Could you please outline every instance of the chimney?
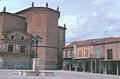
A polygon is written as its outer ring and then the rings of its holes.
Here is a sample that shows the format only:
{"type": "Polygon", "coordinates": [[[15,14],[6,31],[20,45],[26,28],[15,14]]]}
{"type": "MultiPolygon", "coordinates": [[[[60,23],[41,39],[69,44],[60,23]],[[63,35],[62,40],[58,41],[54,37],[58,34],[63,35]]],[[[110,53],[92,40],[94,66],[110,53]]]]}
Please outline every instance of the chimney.
{"type": "Polygon", "coordinates": [[[57,7],[57,11],[59,11],[59,7],[57,7]]]}
{"type": "Polygon", "coordinates": [[[3,12],[6,12],[6,7],[4,5],[3,12]]]}
{"type": "Polygon", "coordinates": [[[46,8],[48,8],[48,1],[46,4],[46,8]]]}
{"type": "Polygon", "coordinates": [[[66,28],[66,24],[64,24],[64,28],[66,28]]]}
{"type": "Polygon", "coordinates": [[[34,2],[32,2],[32,7],[34,7],[34,2]]]}

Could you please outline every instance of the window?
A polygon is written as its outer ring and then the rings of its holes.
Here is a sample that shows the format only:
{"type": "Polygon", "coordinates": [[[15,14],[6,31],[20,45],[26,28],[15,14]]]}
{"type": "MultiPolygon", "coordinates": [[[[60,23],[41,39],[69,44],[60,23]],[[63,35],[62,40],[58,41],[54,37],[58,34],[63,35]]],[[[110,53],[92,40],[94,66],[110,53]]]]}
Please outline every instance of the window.
{"type": "Polygon", "coordinates": [[[24,36],[23,37],[22,35],[21,40],[24,40],[24,36]]]}
{"type": "Polygon", "coordinates": [[[67,58],[68,57],[67,50],[65,50],[65,58],[67,58]]]}
{"type": "Polygon", "coordinates": [[[82,49],[80,49],[79,52],[79,58],[83,57],[82,56],[82,49]]]}
{"type": "Polygon", "coordinates": [[[11,35],[11,39],[14,39],[14,35],[11,35]]]}
{"type": "Polygon", "coordinates": [[[8,52],[13,52],[13,45],[8,45],[8,52]]]}
{"type": "Polygon", "coordinates": [[[89,49],[85,49],[85,57],[89,57],[89,49]]]}
{"type": "Polygon", "coordinates": [[[73,52],[71,48],[70,53],[70,57],[74,56],[73,55],[73,52]]]}
{"type": "Polygon", "coordinates": [[[107,59],[109,60],[113,59],[112,50],[113,49],[108,49],[107,52],[107,59]]]}
{"type": "Polygon", "coordinates": [[[20,49],[20,53],[25,53],[25,46],[21,46],[20,49]]]}
{"type": "Polygon", "coordinates": [[[96,58],[100,58],[100,49],[96,49],[96,58]]]}

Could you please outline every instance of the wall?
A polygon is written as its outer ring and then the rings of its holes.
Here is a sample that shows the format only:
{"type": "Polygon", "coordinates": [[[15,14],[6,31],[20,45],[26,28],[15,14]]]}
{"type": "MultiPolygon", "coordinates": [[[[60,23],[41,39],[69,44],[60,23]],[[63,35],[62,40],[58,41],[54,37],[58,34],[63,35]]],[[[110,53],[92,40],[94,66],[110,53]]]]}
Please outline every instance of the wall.
{"type": "Polygon", "coordinates": [[[104,56],[106,61],[107,59],[107,49],[112,49],[113,55],[113,60],[117,60],[120,59],[119,57],[120,57],[119,55],[120,49],[119,50],[120,44],[120,43],[112,43],[108,44],[100,45],[96,45],[92,48],[94,48],[93,53],[95,54],[93,54],[95,58],[96,56],[96,49],[100,49],[100,54],[102,58],[104,56]],[[103,49],[103,47],[104,47],[104,48],[103,49]],[[105,55],[103,55],[103,54],[104,54],[105,55]]]}
{"type": "Polygon", "coordinates": [[[2,34],[1,31],[2,33],[3,21],[3,15],[0,14],[0,38],[2,38],[2,34]]]}
{"type": "Polygon", "coordinates": [[[107,49],[112,49],[113,53],[113,60],[117,60],[118,58],[118,54],[120,50],[119,49],[118,43],[114,43],[110,44],[106,44],[105,47],[105,52],[104,57],[105,55],[105,60],[107,60],[107,49]]]}
{"type": "Polygon", "coordinates": [[[66,28],[62,27],[59,26],[58,31],[59,31],[58,35],[59,33],[59,42],[58,40],[59,44],[59,51],[58,58],[59,62],[58,60],[58,65],[59,69],[62,69],[62,61],[63,63],[62,59],[63,53],[63,48],[65,45],[65,34],[66,28]]]}
{"type": "Polygon", "coordinates": [[[4,67],[4,63],[1,55],[0,58],[0,68],[3,68],[4,67]]]}
{"type": "Polygon", "coordinates": [[[71,58],[74,57],[74,49],[72,48],[65,48],[63,51],[63,58],[71,58]],[[65,56],[66,50],[67,52],[67,57],[65,56]],[[73,55],[70,54],[71,52],[72,54],[73,55]]]}
{"type": "MultiPolygon", "coordinates": [[[[19,15],[23,15],[27,17],[26,19],[27,23],[27,32],[35,36],[37,35],[42,36],[43,39],[42,42],[39,43],[40,46],[42,46],[42,47],[38,47],[38,56],[40,59],[41,64],[39,65],[42,65],[43,69],[53,69],[53,68],[50,64],[50,66],[47,64],[46,63],[54,62],[58,62],[58,20],[59,16],[58,13],[50,9],[41,7],[34,7],[36,8],[31,8],[30,11],[27,11],[22,13],[18,13],[19,15]]],[[[56,70],[56,67],[57,63],[54,65],[53,65],[56,70]]]]}
{"type": "Polygon", "coordinates": [[[96,49],[100,49],[100,57],[101,57],[105,56],[102,54],[106,51],[102,50],[104,49],[104,46],[102,45],[96,45],[94,46],[93,47],[93,57],[96,57],[96,49]]]}
{"type": "Polygon", "coordinates": [[[4,61],[3,60],[4,64],[4,68],[15,68],[24,69],[28,69],[32,67],[30,65],[31,63],[29,55],[30,57],[29,53],[28,55],[24,54],[18,54],[6,53],[6,55],[5,53],[3,57],[2,55],[2,58],[4,61]]]}
{"type": "Polygon", "coordinates": [[[79,49],[82,49],[82,53],[83,53],[82,57],[85,57],[85,49],[89,49],[89,58],[91,55],[91,46],[77,46],[76,49],[76,55],[79,59],[79,49]]]}
{"type": "Polygon", "coordinates": [[[25,32],[26,28],[26,25],[25,18],[20,17],[12,14],[6,13],[4,13],[3,16],[4,20],[3,18],[3,23],[2,27],[4,28],[1,30],[5,32],[10,31],[15,29],[24,30],[25,32]]]}
{"type": "Polygon", "coordinates": [[[59,17],[57,13],[49,11],[47,11],[47,25],[46,30],[47,28],[46,35],[47,35],[46,42],[47,46],[51,46],[52,47],[54,48],[50,48],[48,47],[47,50],[46,61],[47,63],[54,62],[54,66],[53,63],[52,66],[49,64],[47,64],[48,68],[50,65],[52,67],[53,65],[57,70],[58,64],[58,48],[59,50],[58,45],[59,43],[58,42],[59,38],[58,40],[58,19],[59,17]]]}

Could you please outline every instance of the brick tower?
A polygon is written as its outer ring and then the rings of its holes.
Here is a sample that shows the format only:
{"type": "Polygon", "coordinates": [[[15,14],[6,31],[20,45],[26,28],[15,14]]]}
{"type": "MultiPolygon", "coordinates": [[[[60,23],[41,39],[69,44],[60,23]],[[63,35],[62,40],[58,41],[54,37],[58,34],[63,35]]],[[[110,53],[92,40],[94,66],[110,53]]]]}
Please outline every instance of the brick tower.
{"type": "Polygon", "coordinates": [[[58,62],[61,63],[61,64],[59,64],[60,67],[62,63],[61,62],[62,52],[62,48],[65,44],[65,29],[67,28],[58,26],[58,20],[60,16],[59,8],[57,6],[57,10],[54,10],[50,8],[48,8],[48,3],[46,3],[46,7],[34,7],[34,3],[32,3],[32,7],[25,9],[16,13],[18,15],[24,16],[26,17],[27,27],[27,32],[33,35],[34,36],[38,35],[42,37],[42,42],[39,42],[38,47],[37,54],[40,59],[40,69],[58,69],[58,62]]]}

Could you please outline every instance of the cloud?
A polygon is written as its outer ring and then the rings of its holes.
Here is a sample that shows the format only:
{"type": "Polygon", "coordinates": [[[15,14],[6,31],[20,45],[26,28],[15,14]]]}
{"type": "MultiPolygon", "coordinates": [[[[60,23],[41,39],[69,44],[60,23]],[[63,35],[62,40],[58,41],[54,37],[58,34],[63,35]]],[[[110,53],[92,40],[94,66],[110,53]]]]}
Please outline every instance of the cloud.
{"type": "Polygon", "coordinates": [[[92,3],[93,6],[98,7],[105,6],[106,5],[110,5],[113,0],[94,0],[92,3]]]}
{"type": "Polygon", "coordinates": [[[86,28],[82,26],[87,22],[87,18],[84,17],[83,19],[80,15],[64,15],[66,16],[62,16],[60,19],[59,25],[63,25],[65,22],[67,26],[66,37],[67,42],[66,40],[66,42],[67,44],[74,40],[75,42],[75,40],[78,41],[80,37],[82,33],[81,33],[83,29],[84,31],[85,29],[86,28]],[[81,34],[79,34],[80,32],[81,34]]]}
{"type": "Polygon", "coordinates": [[[48,2],[49,2],[49,7],[57,8],[55,7],[58,6],[60,7],[61,15],[59,23],[59,25],[64,25],[65,22],[67,26],[66,37],[66,44],[71,43],[73,41],[83,40],[97,38],[105,37],[110,36],[120,36],[119,30],[120,28],[120,4],[119,6],[120,0],[84,0],[86,1],[82,0],[76,1],[72,0],[59,0],[61,1],[55,0],[20,0],[1,0],[0,3],[0,11],[5,5],[7,7],[7,11],[10,12],[15,12],[27,7],[30,7],[32,2],[35,2],[35,6],[45,6],[45,3],[48,2]],[[69,1],[69,3],[67,2],[69,1]]]}
{"type": "MultiPolygon", "coordinates": [[[[111,11],[110,7],[111,8],[115,6],[114,5],[110,6],[108,5],[112,3],[108,1],[110,0],[95,0],[98,1],[94,3],[97,7],[93,9],[93,11],[89,17],[83,17],[78,14],[74,15],[67,15],[61,16],[59,24],[62,25],[64,24],[62,23],[66,23],[68,30],[67,28],[66,35],[66,44],[68,44],[74,41],[84,40],[88,39],[101,38],[115,36],[120,36],[119,30],[120,28],[120,13],[118,12],[111,11]]],[[[93,5],[93,4],[91,5],[92,7],[93,5]]]]}

